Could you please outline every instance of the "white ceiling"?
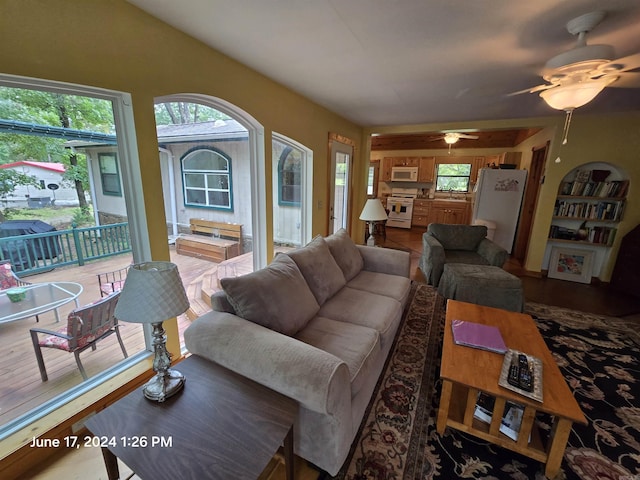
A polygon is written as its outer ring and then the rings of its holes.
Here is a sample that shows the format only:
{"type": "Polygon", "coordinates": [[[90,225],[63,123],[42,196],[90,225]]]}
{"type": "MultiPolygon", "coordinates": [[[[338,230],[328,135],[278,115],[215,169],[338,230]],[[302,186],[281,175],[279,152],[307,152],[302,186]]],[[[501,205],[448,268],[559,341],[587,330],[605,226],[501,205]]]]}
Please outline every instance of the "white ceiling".
{"type": "MultiPolygon", "coordinates": [[[[634,0],[331,0],[128,0],[133,4],[184,32],[362,126],[393,125],[521,118],[564,114],[548,107],[536,93],[508,97],[504,94],[541,84],[540,70],[548,59],[575,46],[575,38],[566,31],[567,20],[594,10],[607,10],[607,18],[588,35],[588,44],[612,44],[618,58],[640,52],[640,0],[634,0]]],[[[640,89],[609,88],[588,105],[576,111],[588,113],[640,110],[640,89]]]]}

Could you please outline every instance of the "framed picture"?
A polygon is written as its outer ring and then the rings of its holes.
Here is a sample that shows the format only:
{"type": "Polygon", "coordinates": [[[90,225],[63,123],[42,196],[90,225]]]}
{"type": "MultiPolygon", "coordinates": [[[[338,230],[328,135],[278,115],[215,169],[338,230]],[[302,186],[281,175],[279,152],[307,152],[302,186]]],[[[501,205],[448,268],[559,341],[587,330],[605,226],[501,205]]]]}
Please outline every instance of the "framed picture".
{"type": "Polygon", "coordinates": [[[591,283],[592,266],[594,254],[593,251],[560,247],[553,247],[551,253],[548,273],[548,277],[553,278],[583,283],[591,283]]]}

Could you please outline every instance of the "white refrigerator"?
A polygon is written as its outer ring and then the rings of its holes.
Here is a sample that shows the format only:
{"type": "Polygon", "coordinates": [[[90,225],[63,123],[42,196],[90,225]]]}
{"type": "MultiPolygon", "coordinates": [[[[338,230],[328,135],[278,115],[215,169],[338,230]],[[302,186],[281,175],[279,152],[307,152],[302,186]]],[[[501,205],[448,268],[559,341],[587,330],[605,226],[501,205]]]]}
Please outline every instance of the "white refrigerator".
{"type": "Polygon", "coordinates": [[[526,184],[527,170],[501,169],[489,169],[485,168],[479,170],[478,179],[474,189],[472,198],[473,208],[472,223],[476,224],[476,220],[493,222],[495,226],[493,241],[511,253],[520,214],[526,184]]]}

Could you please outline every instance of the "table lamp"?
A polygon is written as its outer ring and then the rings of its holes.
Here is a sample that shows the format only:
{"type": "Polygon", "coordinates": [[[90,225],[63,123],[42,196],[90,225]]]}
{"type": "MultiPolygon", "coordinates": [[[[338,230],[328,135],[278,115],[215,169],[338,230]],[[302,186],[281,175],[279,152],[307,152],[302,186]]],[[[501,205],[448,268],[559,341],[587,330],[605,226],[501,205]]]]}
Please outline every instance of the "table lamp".
{"type": "Polygon", "coordinates": [[[375,239],[373,235],[374,222],[387,220],[387,214],[379,199],[375,198],[376,199],[368,199],[360,215],[359,219],[368,223],[369,231],[369,235],[367,239],[367,246],[375,246],[375,239]]]}
{"type": "Polygon", "coordinates": [[[155,355],[153,362],[153,367],[156,374],[143,388],[143,394],[148,399],[161,402],[180,391],[184,385],[185,377],[179,372],[169,368],[171,363],[170,355],[167,351],[165,331],[162,325],[163,321],[184,313],[190,305],[176,265],[169,262],[152,261],[133,265],[130,268],[117,305],[114,314],[117,319],[127,322],[138,323],[151,323],[153,328],[152,336],[155,355]]]}

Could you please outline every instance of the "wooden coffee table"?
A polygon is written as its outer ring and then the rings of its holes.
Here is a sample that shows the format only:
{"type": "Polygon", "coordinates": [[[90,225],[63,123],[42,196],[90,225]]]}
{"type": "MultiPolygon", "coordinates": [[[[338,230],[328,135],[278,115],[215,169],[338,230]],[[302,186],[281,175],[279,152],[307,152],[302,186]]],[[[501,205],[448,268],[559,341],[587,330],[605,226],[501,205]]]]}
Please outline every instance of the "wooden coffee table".
{"type": "Polygon", "coordinates": [[[87,420],[86,426],[94,435],[95,445],[102,447],[109,480],[119,479],[117,458],[121,459],[140,479],[173,480],[181,478],[206,479],[257,479],[283,443],[287,480],[293,479],[293,424],[298,408],[295,401],[200,357],[191,356],[174,367],[186,376],[186,383],[182,391],[162,403],[146,400],[140,388],[87,420]]]}
{"type": "Polygon", "coordinates": [[[587,424],[586,420],[564,378],[542,338],[533,319],[528,315],[448,299],[440,375],[443,381],[437,421],[437,432],[442,435],[447,426],[463,431],[546,464],[545,475],[551,479],[558,473],[573,422],[587,424]],[[478,349],[457,345],[453,341],[451,322],[456,319],[497,326],[508,348],[538,357],[543,364],[543,402],[538,402],[498,385],[504,355],[478,349]],[[524,414],[517,442],[498,431],[505,403],[509,400],[524,406],[524,414]],[[491,424],[485,423],[473,417],[479,390],[496,397],[491,424]],[[540,432],[533,426],[536,412],[544,412],[553,416],[553,426],[545,447],[540,432]]]}

